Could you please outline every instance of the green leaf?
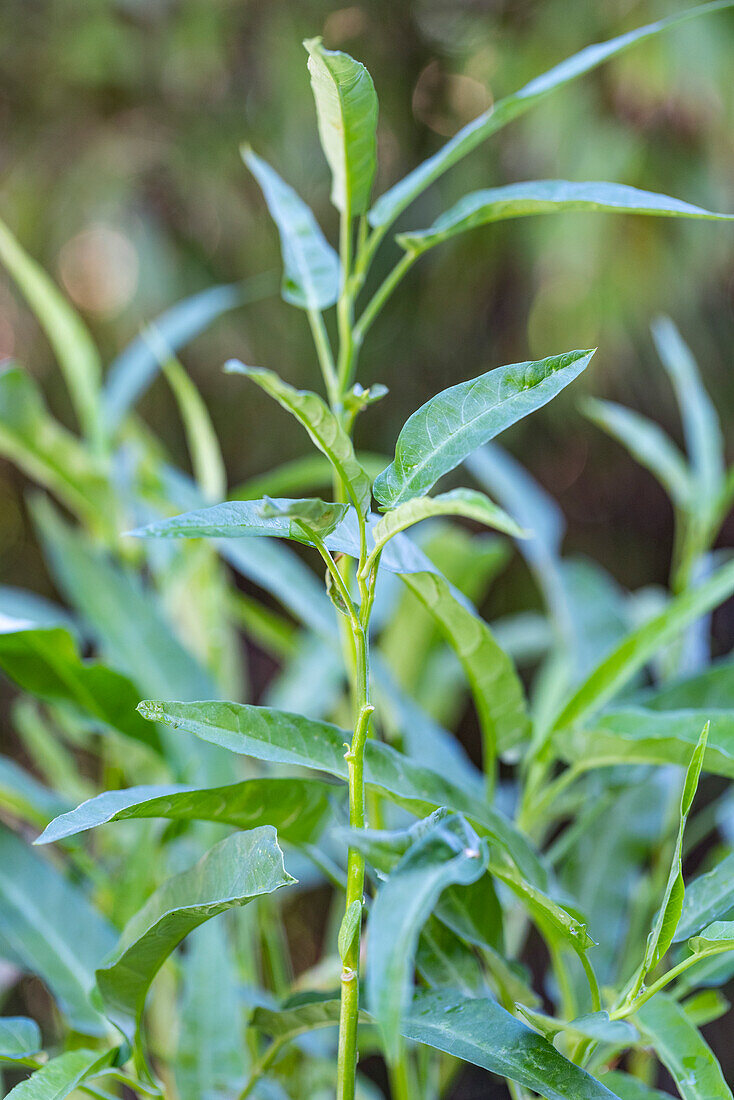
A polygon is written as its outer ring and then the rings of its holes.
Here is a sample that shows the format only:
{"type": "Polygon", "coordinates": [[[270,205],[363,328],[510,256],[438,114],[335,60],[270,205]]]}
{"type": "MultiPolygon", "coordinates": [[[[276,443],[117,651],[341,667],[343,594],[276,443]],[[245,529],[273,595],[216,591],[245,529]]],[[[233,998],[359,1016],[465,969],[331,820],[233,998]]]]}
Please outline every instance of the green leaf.
{"type": "Polygon", "coordinates": [[[315,498],[301,500],[264,498],[262,500],[225,502],[155,522],[127,533],[133,537],[156,538],[236,538],[260,536],[287,538],[312,546],[315,542],[304,526],[322,538],[334,530],[346,514],[348,506],[343,504],[327,503],[315,498]]]}
{"type": "Polygon", "coordinates": [[[725,220],[734,219],[734,215],[714,213],[683,201],[621,184],[597,181],[583,182],[560,180],[539,180],[516,183],[501,187],[477,191],[466,195],[449,210],[440,216],[429,229],[400,234],[397,238],[400,245],[408,251],[421,253],[457,235],[479,226],[512,218],[574,210],[725,220]]]}
{"type": "Polygon", "coordinates": [[[704,989],[685,999],[682,1004],[688,1018],[696,1027],[700,1028],[720,1018],[730,1010],[731,1005],[718,989],[704,989]]]}
{"type": "Polygon", "coordinates": [[[375,556],[394,535],[427,518],[440,515],[459,516],[477,521],[495,529],[519,538],[525,534],[515,521],[481,492],[467,489],[458,489],[433,497],[413,498],[382,516],[372,530],[375,545],[370,557],[375,556]]]}
{"type": "Polygon", "coordinates": [[[232,964],[231,947],[223,921],[209,921],[191,933],[181,964],[183,981],[178,1043],[175,1061],[176,1086],[179,1100],[201,1100],[208,1095],[233,1095],[241,1083],[245,1050],[242,1042],[243,1026],[243,1008],[238,974],[232,964]]]}
{"type": "Polygon", "coordinates": [[[635,1028],[626,1020],[611,1020],[607,1011],[601,1011],[578,1017],[570,1021],[563,1021],[519,1004],[515,1007],[528,1021],[533,1026],[551,1042],[558,1033],[570,1034],[578,1039],[589,1039],[594,1042],[605,1043],[627,1047],[633,1045],[639,1038],[635,1028]]]}
{"type": "Polygon", "coordinates": [[[341,51],[331,51],[323,47],[321,37],[305,40],[304,45],[309,54],[308,66],[316,105],[321,143],[332,173],[332,203],[343,213],[359,215],[367,212],[377,163],[377,147],[376,138],[378,103],[372,79],[365,66],[341,51]]]}
{"type": "Polygon", "coordinates": [[[151,785],[104,792],[61,815],[49,824],[35,843],[40,844],[52,843],[109,822],[133,819],[163,818],[181,821],[197,820],[214,821],[242,829],[263,825],[274,826],[283,839],[299,842],[312,840],[322,824],[328,808],[329,785],[318,780],[274,777],[266,777],[246,780],[227,786],[210,788],[176,785],[151,785]]]}
{"type": "Polygon", "coordinates": [[[673,940],[682,912],[684,889],[682,869],[683,838],[688,817],[700,776],[709,729],[708,722],[704,727],[687,769],[681,798],[678,831],[669,874],[662,900],[647,941],[643,962],[643,976],[654,969],[666,954],[673,940]]]}
{"type": "Polygon", "coordinates": [[[680,922],[674,939],[676,941],[687,939],[710,923],[727,915],[734,907],[734,852],[719,862],[712,870],[695,878],[687,885],[680,922]]]}
{"type": "Polygon", "coordinates": [[[376,478],[373,494],[383,507],[392,509],[412,498],[426,494],[440,477],[456,467],[476,449],[516,422],[547,403],[586,368],[594,351],[575,351],[533,362],[529,361],[496,368],[478,377],[448,388],[432,398],[410,417],[399,434],[394,461],[376,478]]]}
{"type": "Polygon", "coordinates": [[[0,453],[18,465],[29,477],[54,493],[73,512],[83,518],[95,529],[112,522],[109,486],[104,471],[77,437],[61,426],[49,413],[38,388],[26,372],[11,364],[0,368],[0,453]]]}
{"type": "Polygon", "coordinates": [[[732,1100],[732,1094],[725,1081],[719,1063],[701,1035],[688,1019],[684,1009],[664,993],[658,993],[637,1012],[637,1019],[643,1031],[651,1042],[658,1056],[672,1077],[683,1100],[732,1100]]]}
{"type": "Polygon", "coordinates": [[[341,279],[339,258],[326,240],[310,209],[290,186],[285,183],[273,169],[247,146],[242,146],[241,153],[244,161],[262,189],[269,210],[279,230],[284,269],[281,291],[284,300],[300,308],[308,310],[323,310],[333,305],[339,296],[341,279]]]}
{"type": "Polygon", "coordinates": [[[104,725],[116,730],[124,735],[160,751],[161,747],[157,732],[134,711],[141,692],[126,677],[98,662],[81,659],[73,636],[63,627],[35,627],[27,622],[0,617],[0,668],[25,691],[48,701],[70,704],[104,725]]]}
{"type": "Polygon", "coordinates": [[[26,1017],[14,1016],[2,1016],[0,1020],[0,1061],[10,1061],[24,1059],[36,1054],[42,1049],[42,1040],[39,1026],[35,1021],[26,1017]]]}
{"type": "Polygon", "coordinates": [[[711,721],[711,729],[704,759],[704,770],[734,778],[734,711],[717,711],[709,709],[682,711],[648,711],[638,707],[629,707],[604,713],[590,723],[586,729],[561,730],[554,737],[555,748],[564,760],[591,768],[621,764],[675,764],[686,766],[704,722],[711,721]]]}
{"type": "Polygon", "coordinates": [[[450,988],[468,997],[487,994],[487,982],[476,953],[470,948],[450,929],[431,914],[421,931],[415,955],[415,969],[431,988],[450,988]]]}
{"type": "Polygon", "coordinates": [[[402,1018],[411,1000],[414,960],[420,931],[434,908],[442,892],[450,885],[475,883],[487,870],[486,841],[482,844],[474,831],[462,817],[453,815],[442,818],[409,849],[378,889],[369,915],[366,987],[369,1008],[381,1027],[388,1061],[395,1062],[400,1052],[399,1036],[402,1018]]]}
{"type": "Polygon", "coordinates": [[[225,372],[246,375],[296,418],[306,430],[315,446],[328,458],[343,484],[346,492],[357,510],[364,514],[369,510],[371,495],[370,481],[356,458],[351,440],[338,419],[319,395],[306,390],[298,390],[282,380],[275,372],[265,369],[248,367],[237,360],[229,360],[225,366],[225,372]]]}
{"type": "Polygon", "coordinates": [[[487,998],[465,999],[449,989],[418,994],[403,1022],[402,1032],[405,1037],[430,1046],[516,1082],[550,1100],[613,1100],[614,1094],[585,1071],[567,1060],[544,1038],[511,1015],[494,1000],[487,998]]]}
{"type": "Polygon", "coordinates": [[[18,286],[43,329],[53,349],[65,379],[77,416],[86,436],[99,446],[103,440],[100,404],[101,362],[96,348],[84,323],[42,268],[26,253],[5,224],[0,220],[0,259],[18,286]]]}
{"type": "Polygon", "coordinates": [[[94,969],[114,944],[115,932],[92,907],[83,894],[68,882],[56,868],[40,857],[26,843],[0,825],[0,958],[6,944],[18,965],[37,975],[49,989],[72,1028],[90,1035],[104,1035],[104,1022],[91,1006],[89,997],[94,984],[94,969]]]}
{"type": "Polygon", "coordinates": [[[530,723],[522,685],[512,662],[496,642],[489,627],[480,617],[457,600],[444,579],[436,575],[419,573],[403,576],[403,581],[432,615],[461,662],[472,692],[482,728],[485,771],[490,771],[497,753],[509,749],[530,734],[530,723]]]}
{"type": "MultiPolygon", "coordinates": [[[[316,769],[346,780],[348,771],[344,753],[351,734],[328,723],[305,718],[300,715],[244,704],[211,702],[191,703],[144,701],[138,707],[145,718],[179,729],[184,729],[233,752],[272,762],[316,769]]],[[[479,831],[489,836],[512,857],[524,875],[535,882],[544,883],[544,872],[530,844],[498,810],[457,787],[443,777],[419,765],[384,743],[368,740],[365,750],[365,781],[417,813],[429,812],[439,806],[447,806],[467,816],[479,831]]]]}
{"type": "Polygon", "coordinates": [[[7,1094],[6,1100],[61,1100],[70,1095],[89,1078],[99,1073],[109,1066],[117,1054],[116,1048],[100,1054],[98,1050],[77,1049],[58,1056],[36,1071],[26,1080],[20,1083],[7,1094]]]}
{"type": "Polygon", "coordinates": [[[734,591],[734,562],[729,562],[716,571],[709,579],[670,601],[662,612],[628,635],[588,676],[562,710],[555,723],[556,728],[561,729],[580,721],[615,695],[657,652],[674,639],[692,622],[720,604],[734,591]]]}
{"type": "Polygon", "coordinates": [[[97,987],[107,1014],[128,1037],[139,1026],[149,986],[161,965],[187,934],[207,920],[235,906],[241,906],[256,898],[296,881],[284,870],[282,853],[278,845],[275,830],[268,825],[253,830],[233,834],[210,849],[195,866],[165,881],[127,924],[114,951],[96,971],[97,987]]]}
{"type": "MultiPolygon", "coordinates": [[[[291,539],[313,547],[319,538],[330,551],[360,558],[360,537],[357,516],[352,507],[313,500],[267,499],[259,501],[229,501],[158,521],[128,533],[132,537],[153,538],[193,538],[242,539],[259,536],[291,539]]],[[[385,570],[402,574],[435,569],[430,560],[408,537],[399,533],[382,552],[381,565],[385,570]]],[[[225,546],[221,551],[230,562],[255,580],[265,572],[261,555],[258,570],[240,543],[234,553],[225,546]]],[[[287,583],[286,569],[292,575],[291,563],[276,559],[267,571],[270,583],[273,569],[282,568],[282,574],[277,585],[277,593],[289,593],[288,603],[299,599],[287,583]]],[[[367,518],[367,546],[372,546],[373,517],[370,513],[367,518]]],[[[311,606],[306,625],[315,626],[311,606]]],[[[300,588],[308,584],[299,576],[300,588]]],[[[302,599],[298,605],[301,618],[303,605],[302,599]]],[[[325,633],[319,620],[318,633],[325,633]]],[[[328,633],[333,634],[330,621],[328,633]]],[[[268,583],[267,587],[272,590],[274,584],[268,583]]]]}
{"type": "Polygon", "coordinates": [[[498,100],[485,112],[466,125],[435,154],[421,164],[379,198],[369,213],[369,222],[374,226],[388,226],[420,194],[446,171],[509,122],[523,114],[553,91],[589,71],[633,45],[698,15],[731,7],[734,0],[715,0],[628,32],[602,43],[589,46],[534,79],[517,92],[498,100]]]}
{"type": "Polygon", "coordinates": [[[707,927],[700,935],[688,939],[688,946],[694,954],[703,956],[716,954],[726,951],[734,951],[734,921],[716,921],[707,927]]]}
{"type": "Polygon", "coordinates": [[[361,924],[363,906],[361,900],[355,899],[348,907],[344,915],[338,934],[338,951],[342,962],[350,950],[361,924]]]}
{"type": "Polygon", "coordinates": [[[584,402],[583,411],[595,423],[623,445],[635,460],[651,472],[663,487],[674,504],[681,509],[689,510],[694,502],[693,487],[685,459],[676,446],[659,426],[638,413],[611,402],[590,399],[584,402]]]}
{"type": "Polygon", "coordinates": [[[725,474],[724,461],[724,447],[720,421],[716,410],[704,387],[698,368],[692,355],[672,321],[667,318],[659,318],[651,328],[658,353],[674,387],[683,423],[686,445],[696,486],[696,492],[692,504],[697,512],[706,514],[713,508],[724,487],[725,474]]]}

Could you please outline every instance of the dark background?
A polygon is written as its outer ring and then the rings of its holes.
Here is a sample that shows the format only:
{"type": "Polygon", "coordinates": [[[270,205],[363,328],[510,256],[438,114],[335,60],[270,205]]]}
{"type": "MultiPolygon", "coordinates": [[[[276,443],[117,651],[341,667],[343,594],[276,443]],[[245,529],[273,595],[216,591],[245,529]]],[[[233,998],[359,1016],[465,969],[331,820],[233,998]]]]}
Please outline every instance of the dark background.
{"type": "MultiPolygon", "coordinates": [[[[308,200],[332,241],[336,229],[301,39],[317,34],[368,64],[381,100],[379,194],[486,106],[578,49],[689,5],[637,0],[377,0],[344,6],[313,0],[2,0],[0,7],[0,214],[28,250],[59,282],[88,322],[108,362],[159,311],[200,288],[280,269],[277,237],[260,195],[239,159],[238,144],[246,138],[308,200]]],[[[568,548],[592,555],[627,587],[666,582],[672,537],[672,512],[656,482],[577,412],[583,392],[613,398],[652,416],[681,438],[673,398],[652,346],[648,325],[660,312],[671,315],[696,354],[731,443],[734,228],[726,224],[571,214],[506,223],[482,230],[424,256],[375,325],[361,361],[361,382],[385,381],[392,394],[359,420],[358,444],[387,454],[406,416],[438,389],[505,363],[598,344],[599,351],[585,377],[544,412],[510,432],[504,440],[559,501],[569,521],[568,548]]],[[[565,89],[493,138],[410,208],[400,225],[422,227],[467,190],[530,178],[609,179],[670,194],[713,209],[732,210],[734,170],[734,12],[702,18],[639,47],[565,89]]],[[[221,363],[231,355],[278,371],[296,385],[316,386],[318,374],[305,316],[274,298],[229,314],[181,354],[212,412],[233,484],[307,450],[269,399],[221,375],[221,363]]],[[[47,592],[50,585],[24,509],[21,477],[0,462],[0,579],[47,592]]],[[[16,355],[42,383],[54,412],[72,423],[50,350],[33,320],[0,273],[0,356],[16,355]]],[[[142,413],[182,465],[187,463],[183,434],[170,393],[159,380],[140,404],[142,413]]],[[[497,612],[526,601],[523,569],[514,566],[494,599],[497,612]]],[[[717,647],[730,648],[734,615],[725,609],[716,618],[717,647]]],[[[378,278],[399,253],[389,245],[376,263],[378,278]]],[[[464,1096],[487,1096],[485,1082],[472,1092],[468,1077],[464,1096]]],[[[731,546],[731,521],[720,542],[731,546]]]]}

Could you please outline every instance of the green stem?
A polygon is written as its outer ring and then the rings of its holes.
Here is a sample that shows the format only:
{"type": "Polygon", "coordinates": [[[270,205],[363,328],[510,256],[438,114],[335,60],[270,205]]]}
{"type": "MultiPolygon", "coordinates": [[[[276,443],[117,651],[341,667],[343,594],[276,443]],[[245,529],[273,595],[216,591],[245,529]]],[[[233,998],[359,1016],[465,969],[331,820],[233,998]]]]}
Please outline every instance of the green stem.
{"type": "MultiPolygon", "coordinates": [[[[369,700],[369,651],[367,630],[361,626],[353,631],[356,654],[357,704],[359,708],[352,741],[345,756],[348,766],[349,800],[349,819],[351,829],[364,829],[366,825],[364,770],[364,750],[373,708],[369,700]]],[[[359,972],[361,936],[359,928],[343,960],[341,979],[341,1000],[337,1076],[337,1100],[353,1100],[355,1093],[357,1053],[357,1030],[359,1003],[359,972]]],[[[364,856],[357,848],[350,848],[348,854],[345,908],[349,908],[355,901],[363,902],[365,867],[364,856]]]]}
{"type": "Polygon", "coordinates": [[[308,310],[308,317],[319,362],[325,386],[332,406],[339,405],[341,401],[336,371],[332,352],[322,314],[317,310],[308,310]]]}

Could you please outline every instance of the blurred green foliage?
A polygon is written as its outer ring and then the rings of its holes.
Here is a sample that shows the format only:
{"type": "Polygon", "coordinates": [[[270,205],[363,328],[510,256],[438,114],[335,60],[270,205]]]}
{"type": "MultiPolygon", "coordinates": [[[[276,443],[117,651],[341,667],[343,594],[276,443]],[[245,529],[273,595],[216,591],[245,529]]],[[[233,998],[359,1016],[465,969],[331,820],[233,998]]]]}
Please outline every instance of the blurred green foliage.
{"type": "MultiPolygon", "coordinates": [[[[304,195],[333,239],[336,215],[329,203],[329,175],[319,147],[301,38],[317,34],[364,60],[374,77],[381,101],[378,194],[488,104],[581,47],[687,5],[643,0],[503,0],[381,0],[342,7],[316,0],[6,0],[0,7],[1,214],[32,255],[57,278],[89,323],[108,361],[158,311],[200,288],[279,268],[277,242],[259,194],[240,162],[237,144],[246,138],[304,195]]],[[[486,228],[423,259],[379,322],[362,366],[363,379],[387,382],[397,399],[369,413],[370,446],[387,449],[402,413],[446,385],[508,361],[597,344],[601,348],[585,387],[657,417],[678,433],[671,395],[656,368],[648,324],[659,311],[672,315],[697,355],[726,424],[734,410],[734,389],[728,380],[733,268],[730,235],[714,225],[569,214],[486,228]]],[[[559,93],[472,155],[460,174],[448,174],[402,218],[402,226],[421,227],[466,190],[534,177],[606,178],[686,198],[715,210],[730,208],[734,157],[734,93],[730,79],[734,17],[727,12],[659,37],[559,93]]],[[[673,524],[661,492],[614,446],[568,410],[576,395],[556,403],[532,428],[518,427],[511,442],[568,511],[571,545],[593,553],[628,585],[663,578],[673,524]]],[[[294,456],[279,414],[258,394],[235,404],[219,366],[231,353],[303,384],[315,370],[306,319],[274,298],[226,316],[184,353],[220,433],[232,484],[294,456]]],[[[66,412],[45,339],[2,275],[0,285],[0,354],[15,354],[43,383],[57,412],[66,412]]],[[[6,520],[0,542],[0,569],[10,582],[34,585],[40,564],[19,505],[19,485],[4,467],[0,498],[6,520]]],[[[166,385],[159,381],[141,404],[144,415],[184,462],[184,442],[166,385]]]]}

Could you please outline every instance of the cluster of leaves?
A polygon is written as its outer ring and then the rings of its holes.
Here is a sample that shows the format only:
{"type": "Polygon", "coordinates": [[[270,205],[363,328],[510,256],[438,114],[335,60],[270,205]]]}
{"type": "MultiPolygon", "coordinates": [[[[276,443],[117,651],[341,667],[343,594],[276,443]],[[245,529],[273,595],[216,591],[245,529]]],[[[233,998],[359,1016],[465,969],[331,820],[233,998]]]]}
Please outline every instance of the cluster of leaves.
{"type": "Polygon", "coordinates": [[[355,382],[359,350],[387,298],[416,261],[432,246],[493,220],[572,209],[726,220],[689,203],[615,184],[537,180],[469,194],[428,229],[398,235],[403,257],[355,316],[381,240],[409,203],[485,138],[564,84],[632,45],[692,16],[734,5],[720,0],[585,50],[493,106],[369,208],[376,161],[377,98],[368,72],[352,58],[308,40],[309,72],[342,231],[338,255],[299,196],[249,148],[242,150],[280,232],[284,299],[307,313],[328,398],[292,387],[270,370],[227,364],[275,399],[307,432],[319,456],[275,470],[228,495],[216,434],[174,351],[229,303],[220,295],[179,305],[117,359],[104,382],[98,355],[81,321],[4,227],[0,256],[43,325],[58,357],[82,431],[79,437],[53,420],[28,373],[11,364],[0,375],[0,446],[42,490],[28,501],[66,609],[24,591],[0,588],[0,667],[22,690],[12,717],[34,773],[0,760],[0,804],[11,825],[0,832],[0,950],[12,982],[25,971],[38,975],[55,1003],[45,1037],[26,1016],[0,1019],[0,1057],[11,1072],[16,1100],[108,1095],[124,1086],[140,1097],[375,1097],[355,1053],[383,1052],[397,1100],[447,1097],[464,1061],[504,1077],[513,1097],[652,1098],[658,1059],[687,1100],[732,1098],[722,1070],[698,1029],[729,1010],[720,988],[734,973],[734,855],[712,848],[710,867],[684,886],[683,860],[692,846],[726,831],[732,803],[726,792],[687,826],[701,773],[734,775],[734,664],[710,661],[709,616],[734,590],[734,565],[710,550],[734,495],[716,415],[689,352],[669,321],[657,324],[655,338],[682,408],[687,454],[629,410],[596,402],[587,411],[659,477],[675,505],[678,530],[670,590],[624,593],[600,567],[563,556],[560,513],[528,473],[490,440],[552,399],[586,368],[594,352],[579,350],[497,368],[437,394],[406,421],[390,461],[356,453],[351,439],[354,420],[387,391],[355,382]],[[174,391],[189,442],[194,479],[176,469],[134,412],[134,398],[160,367],[174,391]],[[294,978],[282,901],[328,883],[333,889],[322,960],[294,978]],[[515,539],[539,589],[544,609],[487,624],[474,609],[508,560],[510,542],[515,539]],[[249,698],[236,636],[239,627],[281,666],[262,703],[227,701],[249,698]],[[480,771],[449,732],[469,690],[483,736],[480,771]],[[441,478],[460,467],[480,486],[428,495],[441,478]],[[540,940],[550,960],[540,988],[526,962],[540,940]],[[446,516],[481,522],[500,534],[473,536],[446,516]],[[333,500],[275,495],[319,490],[331,479],[333,500]],[[300,555],[311,553],[326,570],[326,591],[300,555]],[[238,591],[233,573],[264,591],[266,602],[238,591]],[[323,312],[334,306],[338,354],[323,312]],[[41,856],[27,842],[33,836],[55,852],[41,856]],[[405,532],[426,519],[420,541],[405,532]],[[137,824],[96,831],[127,818],[137,824]]]}

